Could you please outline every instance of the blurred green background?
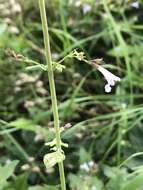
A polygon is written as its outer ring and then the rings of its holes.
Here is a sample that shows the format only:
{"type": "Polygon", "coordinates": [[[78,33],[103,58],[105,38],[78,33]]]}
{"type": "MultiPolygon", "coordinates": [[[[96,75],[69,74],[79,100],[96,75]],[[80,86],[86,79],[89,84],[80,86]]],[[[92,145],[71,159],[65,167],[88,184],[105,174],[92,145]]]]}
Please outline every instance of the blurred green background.
{"type": "MultiPolygon", "coordinates": [[[[74,190],[143,190],[143,158],[142,154],[143,150],[143,108],[142,106],[143,96],[143,0],[45,0],[49,27],[50,39],[52,55],[54,61],[60,60],[74,49],[85,52],[88,59],[103,58],[105,63],[105,67],[121,78],[121,82],[117,84],[109,94],[104,92],[104,87],[106,83],[102,75],[85,63],[72,59],[67,59],[63,64],[67,67],[61,72],[55,72],[55,79],[61,127],[66,125],[66,129],[62,134],[63,141],[69,143],[69,148],[65,149],[66,159],[64,162],[66,175],[67,189],[74,190]]],[[[43,156],[51,150],[43,144],[53,139],[53,118],[52,114],[49,87],[47,73],[39,69],[27,69],[28,64],[18,61],[9,55],[9,51],[13,51],[17,54],[21,54],[29,59],[45,64],[42,29],[38,4],[38,0],[0,0],[0,189],[5,190],[60,190],[58,171],[57,167],[46,169],[43,163],[43,156]]]]}

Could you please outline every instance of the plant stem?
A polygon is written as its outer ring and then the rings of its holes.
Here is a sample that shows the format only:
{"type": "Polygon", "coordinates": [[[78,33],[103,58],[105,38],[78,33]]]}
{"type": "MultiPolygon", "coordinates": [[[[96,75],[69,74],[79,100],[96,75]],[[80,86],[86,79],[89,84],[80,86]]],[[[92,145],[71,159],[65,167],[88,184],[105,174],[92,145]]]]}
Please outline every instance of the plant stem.
{"type": "MultiPolygon", "coordinates": [[[[52,66],[52,62],[50,46],[49,34],[48,30],[48,26],[46,14],[45,5],[45,0],[39,0],[40,14],[41,14],[42,26],[44,39],[45,51],[46,60],[48,69],[48,74],[50,90],[51,95],[52,107],[53,114],[54,120],[54,124],[56,140],[56,146],[58,150],[61,150],[61,139],[60,134],[59,119],[57,103],[56,91],[55,88],[54,75],[52,66]]],[[[61,162],[57,165],[59,165],[59,169],[61,184],[61,188],[62,190],[66,190],[65,179],[64,169],[63,162],[61,162]]]]}

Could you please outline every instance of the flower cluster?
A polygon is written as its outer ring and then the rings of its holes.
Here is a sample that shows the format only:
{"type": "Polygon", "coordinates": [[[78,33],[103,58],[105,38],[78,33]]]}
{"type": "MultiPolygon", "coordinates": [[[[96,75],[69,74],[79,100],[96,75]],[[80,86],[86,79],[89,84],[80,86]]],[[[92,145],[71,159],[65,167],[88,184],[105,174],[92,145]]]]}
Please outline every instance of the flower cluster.
{"type": "Polygon", "coordinates": [[[96,163],[92,160],[88,162],[86,162],[80,165],[80,169],[83,170],[88,173],[89,172],[93,170],[97,170],[98,166],[97,167],[96,163]]]}

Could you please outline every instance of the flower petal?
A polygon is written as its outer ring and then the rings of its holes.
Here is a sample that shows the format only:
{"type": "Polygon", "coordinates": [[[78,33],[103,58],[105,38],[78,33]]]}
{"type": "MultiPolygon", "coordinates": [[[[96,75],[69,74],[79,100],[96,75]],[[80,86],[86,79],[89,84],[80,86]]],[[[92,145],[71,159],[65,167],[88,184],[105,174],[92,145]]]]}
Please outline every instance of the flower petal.
{"type": "Polygon", "coordinates": [[[116,82],[122,80],[120,78],[113,74],[111,72],[99,65],[98,65],[97,69],[102,73],[104,77],[107,81],[107,84],[105,86],[105,92],[109,93],[110,92],[111,92],[112,87],[110,86],[114,86],[116,82]]]}
{"type": "Polygon", "coordinates": [[[107,92],[107,93],[111,92],[112,88],[111,88],[110,84],[106,84],[105,87],[105,92],[107,92]]]}

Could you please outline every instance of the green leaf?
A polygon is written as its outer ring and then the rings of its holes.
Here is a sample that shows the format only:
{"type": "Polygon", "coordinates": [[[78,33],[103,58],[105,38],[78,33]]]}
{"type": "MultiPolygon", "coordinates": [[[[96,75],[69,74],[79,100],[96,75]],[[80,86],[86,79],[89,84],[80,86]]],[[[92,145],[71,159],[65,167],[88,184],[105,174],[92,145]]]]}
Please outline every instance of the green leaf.
{"type": "Polygon", "coordinates": [[[111,179],[109,181],[106,186],[106,188],[108,190],[121,190],[121,189],[123,186],[125,182],[127,174],[125,170],[121,170],[115,167],[112,168],[112,167],[105,166],[104,169],[104,174],[111,179]]]}
{"type": "Polygon", "coordinates": [[[33,131],[35,131],[35,125],[33,121],[31,120],[26,119],[22,118],[20,118],[16,120],[9,123],[10,125],[16,128],[21,129],[33,131]]]}
{"type": "Polygon", "coordinates": [[[15,180],[13,185],[15,190],[27,190],[28,187],[27,182],[27,174],[23,174],[25,175],[21,175],[16,178],[16,180],[15,180]]]}
{"type": "MultiPolygon", "coordinates": [[[[127,50],[128,55],[136,54],[137,55],[142,55],[143,47],[143,46],[139,45],[133,45],[135,46],[127,45],[126,48],[126,52],[127,50]]],[[[123,50],[122,46],[117,46],[112,49],[108,51],[108,54],[114,57],[124,57],[124,48],[123,50]]]]}
{"type": "Polygon", "coordinates": [[[23,173],[25,174],[20,175],[16,177],[15,177],[13,181],[8,183],[8,185],[2,190],[27,190],[28,188],[27,179],[28,173],[23,173]]]}
{"type": "Polygon", "coordinates": [[[0,35],[4,33],[6,31],[7,25],[5,24],[0,24],[0,35]]]}
{"type": "Polygon", "coordinates": [[[27,65],[26,70],[36,70],[43,69],[41,70],[47,71],[47,67],[41,64],[36,65],[28,66],[27,65]]]}
{"type": "Polygon", "coordinates": [[[46,185],[44,186],[39,186],[31,187],[27,190],[58,190],[60,189],[55,186],[50,186],[46,185]]]}
{"type": "Polygon", "coordinates": [[[80,190],[82,186],[82,190],[89,190],[94,189],[99,190],[103,190],[103,185],[102,181],[97,178],[98,177],[93,176],[93,177],[89,175],[83,175],[79,174],[73,175],[75,174],[70,174],[69,177],[70,185],[70,189],[75,189],[80,190]]]}
{"type": "Polygon", "coordinates": [[[80,164],[84,164],[83,163],[91,161],[91,157],[90,153],[85,150],[84,148],[80,148],[79,156],[80,158],[80,164]]]}
{"type": "Polygon", "coordinates": [[[121,190],[138,190],[139,188],[143,188],[143,173],[139,174],[133,178],[131,179],[129,179],[131,180],[127,182],[121,190]]]}
{"type": "Polygon", "coordinates": [[[57,164],[58,163],[64,160],[65,158],[65,157],[64,153],[63,153],[59,151],[55,151],[57,152],[50,153],[45,155],[43,160],[46,167],[46,168],[50,168],[57,164]]]}
{"type": "Polygon", "coordinates": [[[3,187],[7,184],[7,180],[14,172],[14,170],[19,161],[15,160],[16,161],[13,161],[10,163],[4,166],[1,166],[0,164],[0,188],[3,189],[3,187]]]}
{"type": "Polygon", "coordinates": [[[78,186],[79,188],[79,186],[81,183],[81,178],[79,176],[72,174],[70,174],[69,177],[70,185],[70,189],[76,189],[78,186]]]}

